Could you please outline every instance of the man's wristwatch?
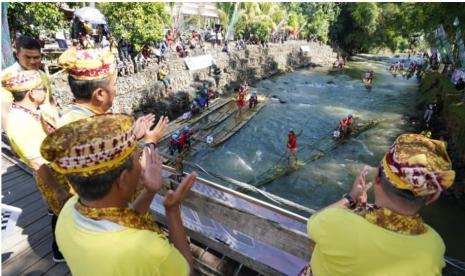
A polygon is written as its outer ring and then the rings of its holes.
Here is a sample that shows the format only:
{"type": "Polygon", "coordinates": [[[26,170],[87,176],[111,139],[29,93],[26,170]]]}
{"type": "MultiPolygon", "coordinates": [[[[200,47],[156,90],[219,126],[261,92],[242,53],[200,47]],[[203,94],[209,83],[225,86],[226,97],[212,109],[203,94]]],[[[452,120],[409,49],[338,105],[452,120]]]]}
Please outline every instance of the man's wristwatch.
{"type": "Polygon", "coordinates": [[[352,209],[353,208],[355,207],[356,203],[356,202],[353,198],[349,193],[347,193],[343,195],[343,198],[347,199],[349,203],[348,208],[352,209]]]}

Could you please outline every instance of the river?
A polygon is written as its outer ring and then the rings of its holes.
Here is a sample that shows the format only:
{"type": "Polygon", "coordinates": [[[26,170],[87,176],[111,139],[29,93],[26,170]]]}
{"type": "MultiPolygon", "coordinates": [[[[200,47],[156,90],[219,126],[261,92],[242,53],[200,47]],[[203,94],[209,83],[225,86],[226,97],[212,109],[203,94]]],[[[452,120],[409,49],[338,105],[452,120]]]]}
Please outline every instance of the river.
{"type": "MultiPolygon", "coordinates": [[[[274,95],[287,103],[273,100],[236,134],[223,144],[213,149],[207,149],[189,157],[189,161],[197,163],[207,170],[222,174],[253,185],[262,178],[264,173],[279,162],[283,163],[289,129],[294,129],[297,133],[302,132],[298,139],[299,147],[299,158],[304,159],[315,154],[315,146],[321,146],[322,141],[326,141],[340,120],[350,112],[358,121],[381,120],[377,126],[368,130],[327,152],[320,159],[307,163],[295,172],[278,178],[262,187],[266,191],[314,209],[319,209],[341,198],[342,194],[348,192],[357,173],[366,165],[371,168],[369,178],[373,177],[376,168],[389,146],[399,134],[416,131],[408,118],[422,116],[415,107],[418,96],[418,81],[414,78],[408,80],[399,76],[395,78],[387,71],[388,64],[397,60],[386,57],[350,63],[350,68],[340,71],[332,71],[327,68],[319,67],[300,70],[259,82],[255,86],[259,94],[274,95]],[[368,67],[375,71],[374,87],[369,90],[362,84],[361,77],[368,67]]],[[[465,210],[443,197],[439,202],[422,210],[425,221],[439,232],[446,244],[446,255],[458,259],[465,260],[465,210]]]]}

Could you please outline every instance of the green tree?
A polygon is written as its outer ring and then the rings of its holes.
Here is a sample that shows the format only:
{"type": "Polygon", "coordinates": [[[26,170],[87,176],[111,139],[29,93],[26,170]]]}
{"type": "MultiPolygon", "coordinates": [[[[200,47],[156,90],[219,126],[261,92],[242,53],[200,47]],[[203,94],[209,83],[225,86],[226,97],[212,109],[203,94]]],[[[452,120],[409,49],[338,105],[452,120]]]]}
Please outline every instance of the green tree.
{"type": "Polygon", "coordinates": [[[453,24],[456,17],[462,22],[465,22],[465,7],[463,3],[345,3],[340,5],[341,11],[336,20],[330,27],[330,37],[337,42],[343,48],[352,53],[375,51],[388,48],[392,51],[411,49],[423,46],[426,41],[430,46],[435,47],[436,41],[435,31],[442,23],[446,34],[447,40],[451,45],[454,56],[458,56],[455,36],[457,29],[453,24]]]}
{"type": "Polygon", "coordinates": [[[43,3],[11,2],[9,4],[7,13],[10,30],[15,31],[17,30],[26,35],[37,36],[40,34],[48,34],[56,31],[66,26],[67,22],[63,12],[58,7],[57,3],[43,3]]]}
{"type": "Polygon", "coordinates": [[[241,3],[237,22],[234,28],[235,34],[239,34],[246,38],[246,39],[253,35],[263,41],[268,41],[273,31],[275,31],[278,25],[285,17],[285,12],[281,5],[277,3],[266,3],[248,2],[246,3],[241,3]]]}
{"type": "Polygon", "coordinates": [[[106,3],[99,3],[99,6],[104,14],[111,29],[113,35],[118,38],[124,38],[135,45],[136,50],[138,50],[146,43],[153,41],[161,40],[163,37],[163,30],[165,26],[169,26],[170,21],[170,17],[165,8],[165,3],[147,2],[136,2],[126,3],[122,2],[112,3],[108,2],[106,3]]]}
{"type": "Polygon", "coordinates": [[[377,3],[369,2],[367,3],[358,3],[352,13],[352,16],[359,28],[363,31],[368,34],[372,34],[376,31],[378,24],[378,20],[380,13],[377,3]]]}
{"type": "Polygon", "coordinates": [[[219,13],[220,22],[222,26],[228,26],[230,21],[232,18],[234,10],[234,7],[235,3],[233,2],[220,2],[216,4],[218,5],[217,6],[219,13]]]}

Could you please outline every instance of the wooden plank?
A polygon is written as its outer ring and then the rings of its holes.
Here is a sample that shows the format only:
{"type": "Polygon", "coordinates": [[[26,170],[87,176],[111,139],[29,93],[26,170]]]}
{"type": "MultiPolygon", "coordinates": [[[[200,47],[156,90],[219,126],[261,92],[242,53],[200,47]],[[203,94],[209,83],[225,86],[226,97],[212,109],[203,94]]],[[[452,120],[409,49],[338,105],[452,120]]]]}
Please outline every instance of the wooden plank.
{"type": "Polygon", "coordinates": [[[21,254],[9,259],[4,263],[2,263],[2,275],[20,275],[24,271],[33,265],[41,259],[51,252],[52,234],[49,232],[42,240],[35,244],[30,248],[21,252],[21,254]]]}
{"type": "Polygon", "coordinates": [[[29,179],[22,183],[25,183],[19,187],[9,190],[3,191],[2,189],[2,195],[4,195],[3,200],[6,204],[10,204],[27,196],[33,193],[37,192],[37,190],[35,187],[35,182],[33,179],[29,179]]]}
{"type": "MultiPolygon", "coordinates": [[[[51,252],[44,256],[35,263],[26,269],[26,270],[22,271],[20,275],[24,275],[33,276],[37,275],[37,276],[45,274],[48,271],[56,265],[56,263],[52,260],[53,254],[52,250],[51,252]]],[[[50,274],[53,275],[58,275],[56,274],[50,274]]],[[[66,272],[62,274],[60,275],[62,275],[66,273],[66,272]]]]}
{"type": "Polygon", "coordinates": [[[209,110],[204,110],[202,113],[187,120],[186,120],[181,117],[169,123],[168,127],[165,131],[165,135],[160,139],[159,143],[163,142],[166,139],[170,137],[172,132],[179,129],[183,128],[185,125],[190,124],[192,125],[200,120],[214,112],[226,104],[230,101],[230,98],[219,98],[217,99],[216,99],[211,102],[209,110]]]}
{"type": "MultiPolygon", "coordinates": [[[[183,205],[192,209],[232,229],[240,229],[241,232],[274,247],[304,259],[310,259],[311,253],[311,242],[306,233],[301,232],[290,228],[277,222],[265,217],[261,217],[256,214],[248,212],[245,210],[240,210],[233,206],[228,202],[211,197],[191,190],[189,194],[183,201],[183,205]]],[[[173,181],[170,185],[168,181],[163,184],[176,187],[178,184],[173,181]]],[[[165,195],[165,189],[162,189],[161,194],[165,195]]]]}
{"type": "Polygon", "coordinates": [[[30,239],[26,236],[24,237],[22,241],[17,244],[10,250],[5,250],[2,254],[2,266],[5,267],[5,264],[14,262],[21,261],[21,256],[26,252],[31,250],[31,247],[40,242],[47,237],[50,233],[50,231],[42,230],[41,231],[36,233],[34,237],[34,242],[32,243],[30,239]]]}
{"type": "MultiPolygon", "coordinates": [[[[45,216],[47,209],[43,207],[40,207],[35,211],[28,210],[27,215],[21,215],[19,219],[16,227],[12,235],[7,239],[3,241],[2,249],[10,248],[7,245],[14,242],[16,238],[21,238],[23,232],[28,234],[34,233],[30,227],[35,227],[41,219],[45,216]]],[[[46,227],[44,225],[39,227],[46,227]]]]}
{"type": "MultiPolygon", "coordinates": [[[[44,217],[40,220],[39,220],[34,224],[32,226],[25,229],[22,229],[23,231],[13,237],[9,237],[8,242],[5,242],[4,247],[2,244],[2,253],[8,252],[12,252],[8,259],[8,260],[14,258],[19,255],[21,255],[23,251],[26,251],[39,242],[45,237],[51,233],[50,218],[44,217]]],[[[7,261],[7,260],[2,260],[2,262],[7,261]]]]}
{"type": "Polygon", "coordinates": [[[41,194],[37,191],[35,191],[35,192],[28,195],[27,196],[13,202],[12,203],[13,206],[23,209],[23,215],[24,213],[24,209],[30,207],[28,206],[34,203],[39,199],[43,201],[41,194]]]}
{"type": "Polygon", "coordinates": [[[13,173],[20,170],[20,168],[16,166],[15,165],[14,163],[5,158],[2,158],[2,177],[5,175],[12,173],[13,173]]]}
{"type": "Polygon", "coordinates": [[[8,191],[13,192],[24,187],[24,185],[31,185],[31,186],[27,188],[35,187],[35,181],[31,176],[26,174],[22,174],[15,178],[10,180],[6,180],[4,183],[6,184],[4,188],[2,185],[2,193],[4,189],[5,190],[8,191]]]}
{"type": "Polygon", "coordinates": [[[70,271],[66,263],[58,263],[53,266],[47,271],[46,271],[45,275],[51,275],[55,276],[55,275],[59,276],[66,275],[70,274],[70,271]]]}
{"type": "MultiPolygon", "coordinates": [[[[17,169],[15,169],[11,171],[5,172],[7,173],[2,174],[2,184],[4,184],[11,181],[20,176],[28,174],[25,171],[16,166],[13,167],[17,169]]],[[[1,159],[4,160],[6,159],[1,159]]]]}
{"type": "Polygon", "coordinates": [[[234,118],[229,121],[235,120],[233,126],[226,126],[214,135],[214,142],[210,145],[214,147],[221,144],[227,140],[236,133],[248,122],[263,108],[265,107],[269,100],[269,98],[259,96],[259,102],[258,106],[254,109],[249,109],[248,107],[244,107],[239,115],[236,114],[234,118]]]}
{"type": "Polygon", "coordinates": [[[5,159],[7,158],[2,158],[2,163],[1,167],[2,171],[2,176],[5,172],[6,173],[10,171],[13,171],[17,169],[18,168],[14,166],[14,163],[9,160],[5,159]]]}

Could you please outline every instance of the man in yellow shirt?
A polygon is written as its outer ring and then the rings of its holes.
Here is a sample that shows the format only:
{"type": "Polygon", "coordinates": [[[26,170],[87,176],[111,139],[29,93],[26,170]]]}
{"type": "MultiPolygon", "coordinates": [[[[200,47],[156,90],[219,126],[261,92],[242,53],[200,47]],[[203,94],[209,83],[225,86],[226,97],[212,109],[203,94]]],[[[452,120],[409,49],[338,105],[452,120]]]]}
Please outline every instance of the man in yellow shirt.
{"type": "Polygon", "coordinates": [[[89,50],[79,50],[72,48],[63,53],[59,59],[59,64],[68,71],[68,80],[75,102],[65,109],[59,121],[59,125],[62,126],[68,123],[87,117],[99,114],[103,114],[111,108],[116,92],[116,85],[117,77],[114,57],[111,52],[97,49],[89,50]]]}
{"type": "MultiPolygon", "coordinates": [[[[6,133],[13,149],[26,164],[33,169],[37,185],[48,205],[55,215],[52,218],[52,229],[54,229],[56,224],[57,216],[65,202],[70,196],[69,192],[70,188],[66,181],[58,176],[53,170],[48,167],[48,162],[41,157],[40,150],[40,146],[46,135],[54,131],[54,127],[44,118],[38,109],[46,99],[47,92],[44,86],[39,72],[35,70],[29,70],[25,71],[10,71],[2,76],[2,87],[11,93],[14,100],[11,109],[8,114],[6,133]]],[[[55,239],[53,239],[53,245],[54,261],[58,262],[63,260],[56,244],[55,239]]]]}
{"type": "Polygon", "coordinates": [[[344,195],[342,199],[314,215],[309,220],[307,226],[309,235],[315,244],[310,265],[302,271],[300,275],[358,275],[441,275],[441,271],[445,264],[443,260],[445,249],[444,243],[436,231],[423,222],[418,212],[422,206],[433,203],[440,195],[443,190],[449,188],[453,183],[456,174],[451,168],[451,163],[443,141],[435,140],[416,134],[403,134],[397,138],[382,160],[374,181],[375,204],[367,204],[367,191],[372,185],[365,180],[367,169],[362,170],[354,182],[351,192],[344,195]]]}
{"type": "Polygon", "coordinates": [[[57,171],[66,175],[79,195],[71,198],[60,213],[56,230],[57,240],[72,274],[77,276],[84,275],[189,275],[192,268],[192,258],[180,214],[180,204],[191,188],[196,178],[195,172],[186,177],[176,191],[170,191],[165,195],[164,204],[169,234],[169,242],[152,220],[149,207],[155,195],[162,187],[162,162],[157,150],[150,144],[144,147],[142,153],[135,148],[137,143],[133,125],[133,119],[129,115],[113,114],[105,114],[82,119],[66,125],[47,137],[42,144],[41,152],[57,171]],[[144,186],[143,190],[131,205],[130,199],[138,186],[144,186]]]}
{"type": "MultiPolygon", "coordinates": [[[[110,51],[98,49],[88,50],[79,50],[73,47],[62,54],[59,59],[60,65],[66,69],[69,75],[68,80],[71,90],[76,101],[65,109],[57,125],[62,126],[75,121],[92,116],[106,113],[112,106],[114,98],[116,94],[116,86],[117,76],[115,64],[115,58],[110,51]]],[[[150,127],[155,117],[152,113],[141,117],[136,121],[137,137],[140,138],[144,137],[146,126],[150,127]]],[[[154,130],[157,137],[153,142],[157,142],[161,138],[166,127],[169,121],[167,117],[161,116],[154,130]]]]}
{"type": "MultiPolygon", "coordinates": [[[[1,72],[1,76],[13,72],[27,70],[39,70],[41,63],[41,47],[39,42],[33,38],[25,36],[21,36],[16,43],[16,56],[17,62],[12,65],[1,72]]],[[[39,71],[43,84],[47,90],[46,99],[40,106],[42,116],[47,119],[47,121],[56,127],[58,115],[55,103],[52,96],[50,81],[46,73],[42,71],[39,71]]],[[[13,100],[11,94],[2,87],[0,92],[2,103],[2,129],[5,130],[6,128],[8,113],[11,107],[13,100]]]]}

